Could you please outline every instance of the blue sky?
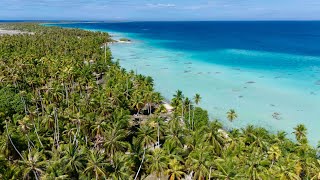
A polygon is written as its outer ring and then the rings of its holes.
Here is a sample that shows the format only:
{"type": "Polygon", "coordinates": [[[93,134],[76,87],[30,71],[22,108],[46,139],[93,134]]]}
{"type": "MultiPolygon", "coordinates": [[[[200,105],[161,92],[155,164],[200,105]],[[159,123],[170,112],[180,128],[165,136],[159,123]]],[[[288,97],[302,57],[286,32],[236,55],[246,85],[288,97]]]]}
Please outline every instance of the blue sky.
{"type": "Polygon", "coordinates": [[[21,19],[40,20],[38,19],[49,20],[139,20],[320,20],[320,0],[157,0],[67,0],[0,0],[0,19],[4,20],[21,19]]]}

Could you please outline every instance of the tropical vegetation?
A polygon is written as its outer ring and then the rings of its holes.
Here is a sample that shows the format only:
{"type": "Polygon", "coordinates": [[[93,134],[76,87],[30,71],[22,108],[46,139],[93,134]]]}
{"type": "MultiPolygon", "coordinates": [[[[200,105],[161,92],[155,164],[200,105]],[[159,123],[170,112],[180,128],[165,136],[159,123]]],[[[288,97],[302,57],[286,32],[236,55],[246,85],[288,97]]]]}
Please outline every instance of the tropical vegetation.
{"type": "MultiPolygon", "coordinates": [[[[46,27],[35,24],[4,24],[0,28],[16,29],[34,34],[6,35],[0,36],[0,179],[40,179],[51,180],[74,179],[142,179],[150,178],[175,180],[185,178],[202,179],[281,179],[285,180],[312,179],[320,179],[320,163],[317,150],[308,144],[306,126],[300,125],[293,129],[294,140],[288,139],[286,132],[270,133],[262,127],[249,126],[239,129],[224,130],[219,120],[210,121],[207,111],[199,107],[202,99],[198,93],[192,98],[185,97],[182,91],[177,91],[171,101],[174,111],[167,112],[160,93],[154,91],[153,79],[121,68],[118,62],[114,61],[107,46],[112,40],[107,33],[85,31],[77,29],[64,29],[56,27],[46,27]]],[[[235,110],[230,110],[225,118],[236,122],[238,116],[235,110]]]]}

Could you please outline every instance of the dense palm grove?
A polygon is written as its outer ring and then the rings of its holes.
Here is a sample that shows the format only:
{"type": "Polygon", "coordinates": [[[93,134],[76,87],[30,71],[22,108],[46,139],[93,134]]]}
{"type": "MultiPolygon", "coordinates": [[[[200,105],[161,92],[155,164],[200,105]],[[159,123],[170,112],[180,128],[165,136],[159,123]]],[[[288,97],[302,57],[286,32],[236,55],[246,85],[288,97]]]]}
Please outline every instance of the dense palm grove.
{"type": "MultiPolygon", "coordinates": [[[[8,24],[1,27],[35,32],[34,34],[12,35],[0,36],[0,179],[126,179],[181,179],[185,178],[202,179],[320,179],[320,162],[317,158],[317,151],[308,145],[306,128],[301,124],[292,130],[296,137],[296,141],[289,140],[283,131],[272,135],[262,128],[250,126],[243,129],[234,129],[227,132],[222,130],[222,125],[217,121],[208,121],[208,113],[198,106],[202,98],[197,94],[192,98],[185,97],[181,91],[177,91],[170,104],[175,108],[173,113],[168,113],[161,103],[163,99],[160,94],[154,91],[152,78],[139,75],[121,68],[117,62],[113,62],[110,52],[106,46],[112,40],[107,33],[89,32],[81,30],[39,26],[34,24],[8,24]]],[[[231,121],[237,120],[237,113],[231,109],[225,116],[231,121]]]]}

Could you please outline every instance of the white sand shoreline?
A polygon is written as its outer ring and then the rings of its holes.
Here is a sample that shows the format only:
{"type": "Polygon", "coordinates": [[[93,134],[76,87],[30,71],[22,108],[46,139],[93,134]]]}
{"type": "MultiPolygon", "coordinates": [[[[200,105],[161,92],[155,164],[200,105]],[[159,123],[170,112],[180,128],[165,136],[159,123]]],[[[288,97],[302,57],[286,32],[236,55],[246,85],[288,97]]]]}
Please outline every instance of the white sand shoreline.
{"type": "Polygon", "coordinates": [[[35,33],[26,32],[24,32],[17,30],[13,30],[1,29],[0,27],[0,36],[3,35],[11,35],[26,34],[30,34],[31,35],[35,33]]]}

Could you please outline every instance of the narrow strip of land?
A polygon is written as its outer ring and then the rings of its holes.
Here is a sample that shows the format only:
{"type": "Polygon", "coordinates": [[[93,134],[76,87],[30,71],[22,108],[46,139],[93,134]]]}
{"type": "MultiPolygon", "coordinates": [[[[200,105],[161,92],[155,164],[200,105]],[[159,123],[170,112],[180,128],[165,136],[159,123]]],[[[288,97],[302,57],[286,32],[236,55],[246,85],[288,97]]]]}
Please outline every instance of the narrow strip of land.
{"type": "Polygon", "coordinates": [[[20,31],[18,30],[12,30],[0,29],[0,36],[3,35],[10,35],[25,34],[32,34],[34,33],[20,31]]]}

